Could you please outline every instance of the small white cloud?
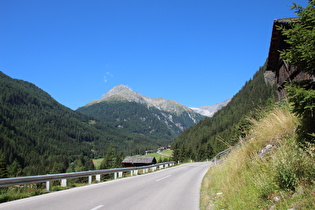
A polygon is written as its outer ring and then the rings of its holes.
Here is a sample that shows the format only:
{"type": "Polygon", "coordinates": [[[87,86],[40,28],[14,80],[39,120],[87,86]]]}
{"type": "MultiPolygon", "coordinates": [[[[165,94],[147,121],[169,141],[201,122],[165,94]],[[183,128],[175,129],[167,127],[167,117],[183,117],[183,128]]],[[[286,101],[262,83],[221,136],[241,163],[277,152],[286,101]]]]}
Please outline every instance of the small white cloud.
{"type": "Polygon", "coordinates": [[[114,77],[110,72],[106,72],[105,76],[104,77],[104,82],[107,83],[109,79],[109,78],[113,78],[114,77]]]}

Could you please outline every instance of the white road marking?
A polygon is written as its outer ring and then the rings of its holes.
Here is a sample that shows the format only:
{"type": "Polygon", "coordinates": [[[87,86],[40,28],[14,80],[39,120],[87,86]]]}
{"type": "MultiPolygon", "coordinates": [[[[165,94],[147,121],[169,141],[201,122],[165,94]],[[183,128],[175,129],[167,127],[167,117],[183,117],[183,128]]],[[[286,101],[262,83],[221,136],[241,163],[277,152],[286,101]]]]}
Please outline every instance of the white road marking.
{"type": "Polygon", "coordinates": [[[105,205],[100,205],[96,207],[89,210],[96,210],[103,207],[105,205]]]}
{"type": "Polygon", "coordinates": [[[167,175],[169,176],[166,176],[155,181],[158,182],[165,179],[170,177],[172,175],[167,175]]]}

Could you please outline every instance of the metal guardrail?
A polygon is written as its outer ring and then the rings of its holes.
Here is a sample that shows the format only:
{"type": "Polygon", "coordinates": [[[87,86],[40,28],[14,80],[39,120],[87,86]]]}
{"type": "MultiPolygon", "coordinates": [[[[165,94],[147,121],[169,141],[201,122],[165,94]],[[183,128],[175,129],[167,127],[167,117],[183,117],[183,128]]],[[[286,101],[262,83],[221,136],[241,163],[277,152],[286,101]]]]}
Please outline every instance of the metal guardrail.
{"type": "Polygon", "coordinates": [[[223,151],[222,151],[215,156],[211,161],[215,166],[219,161],[220,161],[221,157],[231,152],[232,149],[239,145],[240,144],[237,144],[233,146],[228,148],[229,149],[227,149],[223,151]]]}
{"type": "Polygon", "coordinates": [[[118,177],[122,177],[122,173],[130,171],[132,176],[133,174],[137,175],[139,170],[146,170],[147,173],[150,167],[152,171],[156,171],[157,167],[162,168],[174,165],[175,164],[174,160],[169,162],[167,162],[156,164],[145,166],[132,167],[120,168],[111,169],[97,170],[77,172],[68,173],[52,174],[21,177],[4,178],[0,179],[0,187],[5,187],[14,185],[25,184],[44,182],[46,182],[46,188],[49,192],[50,188],[50,181],[57,180],[61,180],[61,185],[66,186],[67,181],[65,180],[72,178],[89,177],[89,184],[93,183],[92,182],[92,176],[96,176],[96,181],[101,181],[100,176],[107,174],[115,174],[114,178],[117,179],[117,174],[119,173],[118,177]]]}

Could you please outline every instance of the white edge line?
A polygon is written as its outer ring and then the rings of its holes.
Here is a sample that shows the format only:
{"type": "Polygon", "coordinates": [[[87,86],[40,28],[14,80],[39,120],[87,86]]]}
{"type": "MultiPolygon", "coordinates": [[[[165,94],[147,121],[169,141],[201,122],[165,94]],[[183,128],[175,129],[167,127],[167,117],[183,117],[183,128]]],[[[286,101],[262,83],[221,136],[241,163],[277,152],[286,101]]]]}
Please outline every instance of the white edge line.
{"type": "Polygon", "coordinates": [[[96,210],[103,207],[105,205],[100,205],[96,207],[89,210],[96,210]]]}
{"type": "Polygon", "coordinates": [[[171,176],[172,175],[167,175],[169,176],[166,176],[155,181],[158,182],[167,178],[171,176]]]}

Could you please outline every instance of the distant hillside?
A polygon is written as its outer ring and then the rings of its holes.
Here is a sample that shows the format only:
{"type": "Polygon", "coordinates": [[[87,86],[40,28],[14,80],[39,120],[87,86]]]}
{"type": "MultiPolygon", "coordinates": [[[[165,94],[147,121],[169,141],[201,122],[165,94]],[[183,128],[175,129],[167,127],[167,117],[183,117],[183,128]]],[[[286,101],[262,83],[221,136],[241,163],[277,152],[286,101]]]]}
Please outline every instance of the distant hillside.
{"type": "Polygon", "coordinates": [[[159,146],[156,142],[139,134],[130,135],[120,131],[104,122],[78,112],[73,111],[57,102],[48,94],[34,85],[25,81],[13,79],[6,75],[0,72],[0,168],[5,170],[6,176],[27,175],[43,174],[79,170],[88,170],[94,168],[90,158],[97,157],[103,157],[107,148],[111,145],[126,154],[134,154],[149,148],[155,148],[159,146]]]}
{"type": "Polygon", "coordinates": [[[194,126],[184,131],[180,136],[176,138],[172,145],[172,149],[174,150],[174,159],[182,161],[189,159],[192,159],[198,161],[213,157],[213,155],[238,142],[240,136],[242,136],[247,128],[248,121],[246,119],[247,116],[251,116],[258,112],[260,107],[264,107],[269,103],[275,101],[276,95],[275,88],[266,83],[265,84],[264,74],[266,67],[262,66],[256,73],[251,80],[245,83],[243,87],[231,100],[226,107],[224,107],[211,118],[206,118],[194,126]]]}
{"type": "Polygon", "coordinates": [[[184,130],[192,126],[205,117],[196,113],[192,110],[174,101],[161,98],[154,99],[149,97],[143,96],[127,87],[123,85],[120,85],[113,88],[100,99],[92,101],[85,106],[77,109],[77,111],[107,122],[112,126],[124,132],[132,134],[139,133],[151,139],[155,139],[157,143],[162,144],[161,140],[169,140],[166,143],[170,144],[172,140],[184,130]]]}

